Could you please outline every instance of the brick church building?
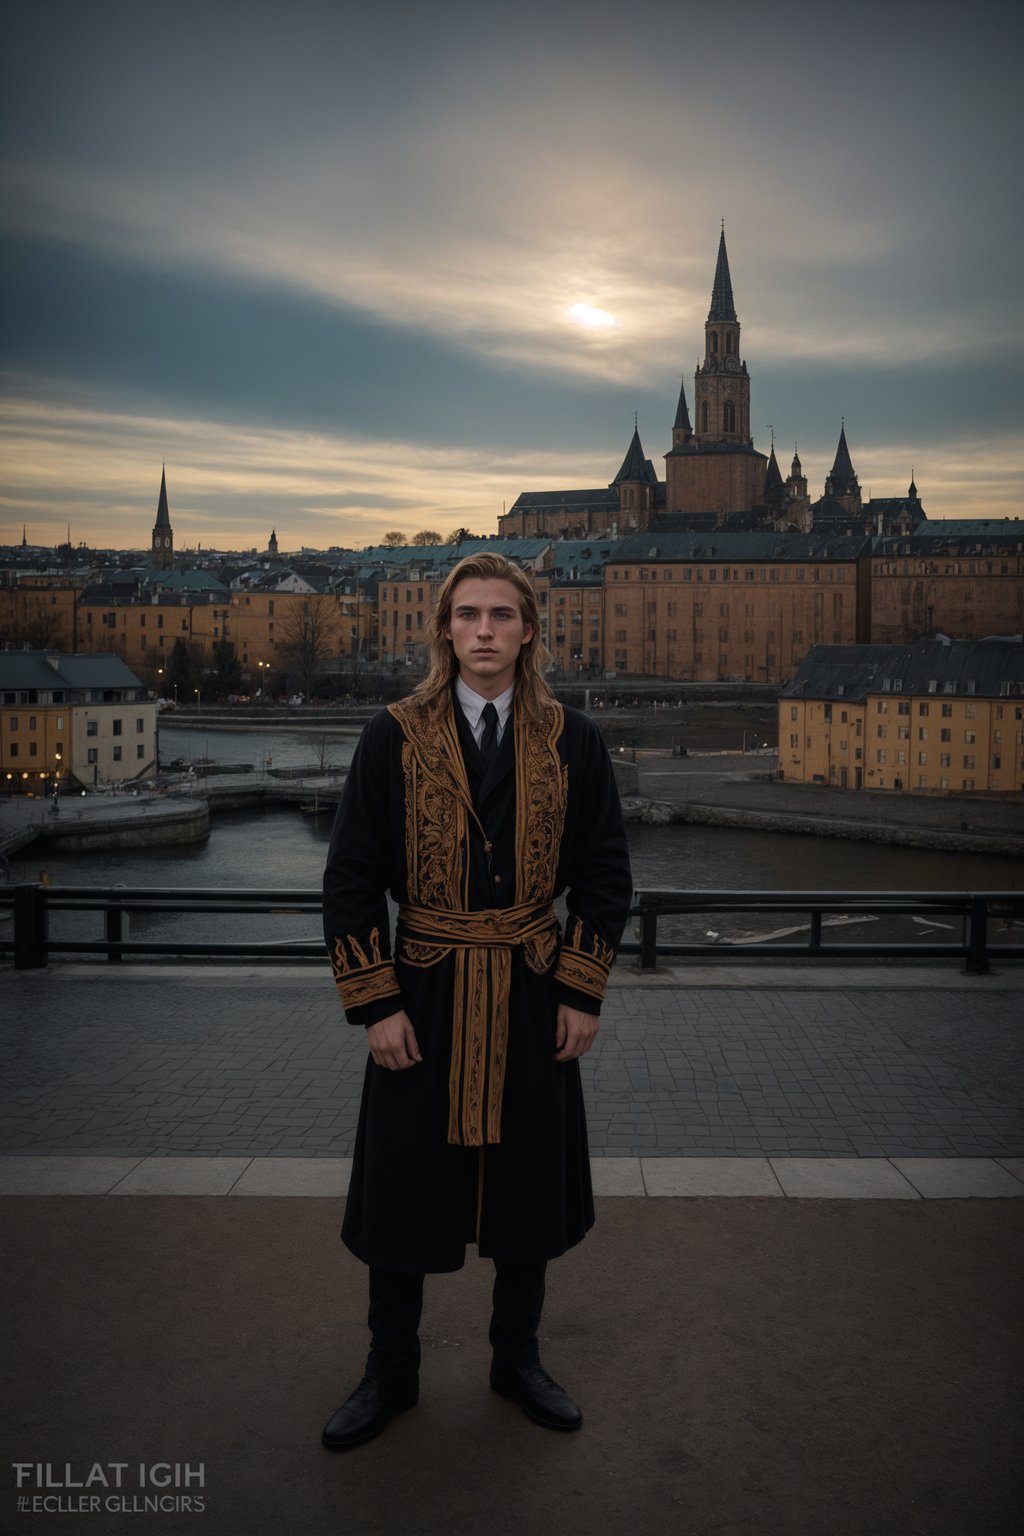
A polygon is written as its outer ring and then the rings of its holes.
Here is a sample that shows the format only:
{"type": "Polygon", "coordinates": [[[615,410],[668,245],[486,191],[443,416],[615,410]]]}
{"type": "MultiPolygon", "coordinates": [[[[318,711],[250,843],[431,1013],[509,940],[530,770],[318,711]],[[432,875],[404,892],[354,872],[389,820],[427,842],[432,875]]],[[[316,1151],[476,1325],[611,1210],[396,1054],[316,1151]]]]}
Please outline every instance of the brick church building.
{"type": "Polygon", "coordinates": [[[741,352],[741,327],[737,316],[723,228],[720,241],[705,334],[704,354],[695,371],[692,422],[683,378],[673,425],[671,448],[665,455],[665,479],[661,481],[635,430],[620,469],[608,487],[523,493],[497,523],[501,537],[614,538],[649,530],[665,532],[754,531],[807,531],[825,524],[829,533],[908,531],[925,517],[912,482],[907,497],[862,503],[843,428],[833,468],[820,501],[811,503],[799,456],[795,452],[789,475],[783,480],[773,445],[768,457],[754,447],[750,429],[750,376],[741,352]]]}

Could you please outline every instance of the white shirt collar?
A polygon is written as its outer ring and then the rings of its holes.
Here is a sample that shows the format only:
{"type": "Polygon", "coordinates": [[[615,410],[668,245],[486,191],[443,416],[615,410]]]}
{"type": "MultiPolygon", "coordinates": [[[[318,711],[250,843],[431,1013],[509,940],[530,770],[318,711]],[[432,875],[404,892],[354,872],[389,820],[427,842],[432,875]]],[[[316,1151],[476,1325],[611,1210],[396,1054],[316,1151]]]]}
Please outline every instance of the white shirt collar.
{"type": "Polygon", "coordinates": [[[501,694],[491,701],[487,700],[477,693],[458,675],[455,682],[455,690],[456,696],[478,744],[482,735],[483,727],[481,719],[483,708],[487,702],[493,702],[498,714],[498,738],[500,742],[512,710],[514,693],[514,683],[501,694]]]}

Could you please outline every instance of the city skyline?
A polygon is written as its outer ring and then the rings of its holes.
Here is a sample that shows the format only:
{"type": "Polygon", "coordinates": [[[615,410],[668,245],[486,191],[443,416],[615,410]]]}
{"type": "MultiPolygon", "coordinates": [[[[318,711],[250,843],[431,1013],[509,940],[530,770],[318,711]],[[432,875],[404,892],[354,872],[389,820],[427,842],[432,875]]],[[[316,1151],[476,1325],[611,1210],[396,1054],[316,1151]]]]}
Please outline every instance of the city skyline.
{"type": "Polygon", "coordinates": [[[8,25],[0,224],[6,276],[0,542],[62,543],[145,548],[165,461],[176,547],[262,548],[274,526],[282,549],[377,544],[386,530],[467,527],[486,535],[521,491],[609,483],[638,417],[642,443],[662,477],[681,374],[691,394],[723,216],[751,386],[753,442],[767,453],[773,429],[784,474],[796,440],[813,495],[820,495],[843,420],[864,495],[903,495],[913,472],[929,517],[1017,515],[1021,464],[1019,201],[1011,196],[1020,132],[1011,38],[1022,23],[983,2],[967,35],[953,6],[862,7],[855,24],[790,0],[766,21],[752,4],[697,15],[645,0],[627,16],[607,5],[521,6],[512,14],[447,0],[428,14],[403,3],[373,17],[344,5],[182,5],[164,17],[118,2],[84,10],[65,2],[21,11],[8,25]]]}

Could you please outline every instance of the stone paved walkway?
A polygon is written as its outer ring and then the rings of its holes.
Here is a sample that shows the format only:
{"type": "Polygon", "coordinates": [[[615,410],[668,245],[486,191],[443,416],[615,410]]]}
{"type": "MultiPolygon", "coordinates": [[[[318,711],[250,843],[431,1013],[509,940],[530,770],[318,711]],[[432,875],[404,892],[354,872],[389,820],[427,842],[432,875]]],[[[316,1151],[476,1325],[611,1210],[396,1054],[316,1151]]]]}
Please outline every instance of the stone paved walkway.
{"type": "MultiPolygon", "coordinates": [[[[596,1047],[582,1063],[592,1152],[598,1157],[1021,1158],[1024,1154],[1023,973],[968,979],[952,967],[924,972],[900,967],[844,971],[690,968],[643,981],[622,967],[615,974],[596,1047]]],[[[365,1056],[363,1034],[345,1025],[329,977],[312,968],[255,971],[178,968],[58,965],[45,972],[0,972],[0,1059],[3,1069],[0,1152],[22,1154],[340,1157],[352,1149],[365,1056]]]]}

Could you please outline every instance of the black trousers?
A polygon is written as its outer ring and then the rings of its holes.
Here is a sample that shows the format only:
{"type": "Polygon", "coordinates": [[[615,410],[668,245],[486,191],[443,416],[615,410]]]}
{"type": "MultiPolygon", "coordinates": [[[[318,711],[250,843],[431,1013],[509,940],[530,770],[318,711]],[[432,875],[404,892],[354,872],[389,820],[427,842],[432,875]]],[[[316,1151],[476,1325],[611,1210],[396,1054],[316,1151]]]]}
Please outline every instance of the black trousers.
{"type": "MultiPolygon", "coordinates": [[[[369,1322],[371,1345],[365,1372],[374,1379],[417,1372],[420,1364],[419,1324],[422,1308],[424,1275],[369,1266],[369,1322]]],[[[496,1259],[489,1338],[495,1361],[515,1367],[538,1363],[539,1356],[537,1334],[545,1293],[546,1264],[496,1259]]]]}

